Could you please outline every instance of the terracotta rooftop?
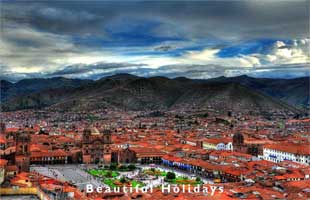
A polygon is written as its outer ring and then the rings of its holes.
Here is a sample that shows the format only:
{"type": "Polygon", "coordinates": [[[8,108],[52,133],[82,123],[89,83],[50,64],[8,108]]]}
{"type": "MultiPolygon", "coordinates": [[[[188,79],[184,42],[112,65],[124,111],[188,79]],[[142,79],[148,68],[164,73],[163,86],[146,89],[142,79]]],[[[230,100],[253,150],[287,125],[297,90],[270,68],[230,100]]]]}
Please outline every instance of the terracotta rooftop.
{"type": "Polygon", "coordinates": [[[63,150],[59,149],[51,151],[47,151],[35,152],[37,151],[31,152],[31,157],[55,157],[64,156],[68,156],[68,153],[63,150]]]}
{"type": "Polygon", "coordinates": [[[0,167],[5,167],[3,166],[7,165],[8,161],[4,159],[0,159],[0,167]]]}
{"type": "Polygon", "coordinates": [[[0,144],[5,144],[7,142],[4,136],[2,135],[0,135],[0,144]]]}
{"type": "Polygon", "coordinates": [[[310,155],[310,150],[309,146],[310,144],[306,145],[303,145],[291,143],[283,143],[279,144],[272,144],[264,145],[264,148],[272,149],[284,152],[287,152],[295,154],[304,155],[310,155]]]}

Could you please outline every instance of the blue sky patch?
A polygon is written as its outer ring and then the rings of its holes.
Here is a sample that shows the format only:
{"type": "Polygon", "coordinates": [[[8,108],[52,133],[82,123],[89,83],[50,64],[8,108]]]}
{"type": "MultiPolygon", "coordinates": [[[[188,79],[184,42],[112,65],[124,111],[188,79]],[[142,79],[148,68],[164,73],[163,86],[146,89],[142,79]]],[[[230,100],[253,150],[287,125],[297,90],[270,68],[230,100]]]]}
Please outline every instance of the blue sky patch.
{"type": "MultiPolygon", "coordinates": [[[[240,55],[245,55],[257,53],[262,54],[267,54],[274,43],[280,40],[274,39],[262,39],[260,40],[250,41],[235,45],[224,48],[221,49],[216,55],[222,58],[229,57],[234,57],[240,55]]],[[[288,41],[283,41],[286,42],[288,41]]]]}

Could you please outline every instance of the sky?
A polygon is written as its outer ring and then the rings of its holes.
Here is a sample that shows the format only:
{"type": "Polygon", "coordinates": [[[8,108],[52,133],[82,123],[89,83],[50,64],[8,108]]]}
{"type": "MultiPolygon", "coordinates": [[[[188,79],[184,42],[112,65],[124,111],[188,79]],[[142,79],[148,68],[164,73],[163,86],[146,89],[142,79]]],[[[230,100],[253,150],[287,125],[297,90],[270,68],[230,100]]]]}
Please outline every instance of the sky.
{"type": "Polygon", "coordinates": [[[46,78],[60,76],[71,78],[96,79],[119,73],[130,73],[135,75],[147,77],[154,76],[164,76],[172,78],[181,76],[198,79],[204,79],[222,76],[232,77],[245,74],[256,77],[291,78],[309,75],[309,17],[310,1],[257,1],[253,0],[237,1],[99,1],[16,1],[0,0],[1,37],[0,44],[0,78],[14,82],[26,78],[46,78]]]}

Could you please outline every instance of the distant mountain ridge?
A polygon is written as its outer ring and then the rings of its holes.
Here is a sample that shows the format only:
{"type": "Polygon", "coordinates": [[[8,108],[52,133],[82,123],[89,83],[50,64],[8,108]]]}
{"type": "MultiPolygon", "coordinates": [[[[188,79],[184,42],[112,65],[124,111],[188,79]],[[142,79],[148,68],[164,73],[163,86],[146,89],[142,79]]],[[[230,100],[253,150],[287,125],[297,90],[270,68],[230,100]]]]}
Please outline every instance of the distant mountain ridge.
{"type": "Polygon", "coordinates": [[[15,83],[13,83],[3,80],[1,80],[0,84],[1,92],[0,90],[1,98],[1,102],[4,102],[11,98],[17,97],[34,93],[49,89],[66,88],[72,88],[79,87],[85,84],[88,84],[93,82],[92,80],[72,79],[65,78],[61,77],[53,77],[55,78],[51,78],[43,79],[45,78],[24,79],[19,81],[15,83]]]}
{"type": "Polygon", "coordinates": [[[309,108],[310,88],[310,77],[303,77],[291,79],[283,79],[261,78],[255,78],[244,75],[240,76],[227,78],[223,77],[213,79],[205,80],[211,82],[235,82],[260,92],[264,94],[283,101],[289,104],[299,108],[309,108]]]}
{"type": "Polygon", "coordinates": [[[1,81],[1,95],[2,107],[4,111],[21,109],[50,107],[66,110],[77,110],[82,109],[91,110],[110,107],[110,108],[126,110],[158,110],[163,109],[167,110],[176,109],[205,109],[232,110],[238,112],[242,112],[254,110],[264,113],[272,112],[272,110],[298,112],[295,107],[304,108],[308,105],[309,97],[309,77],[294,79],[268,79],[254,78],[246,76],[233,77],[229,78],[223,77],[205,80],[195,80],[182,77],[171,79],[164,77],[155,77],[145,78],[127,74],[118,74],[111,76],[102,78],[96,81],[75,79],[58,78],[44,79],[30,79],[22,80],[14,84],[6,81],[1,81]]]}

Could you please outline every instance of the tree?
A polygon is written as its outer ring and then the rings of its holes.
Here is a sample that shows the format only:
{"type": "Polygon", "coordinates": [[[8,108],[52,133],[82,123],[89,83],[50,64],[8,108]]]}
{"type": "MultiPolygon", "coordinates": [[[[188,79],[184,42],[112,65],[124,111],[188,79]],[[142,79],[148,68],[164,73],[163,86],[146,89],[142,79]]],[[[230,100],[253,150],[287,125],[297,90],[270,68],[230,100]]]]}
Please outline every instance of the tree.
{"type": "Polygon", "coordinates": [[[119,170],[122,170],[120,171],[125,170],[126,170],[126,166],[125,165],[121,165],[119,168],[119,170]]]}
{"type": "Polygon", "coordinates": [[[112,177],[112,171],[107,171],[106,173],[106,177],[112,177]]]}
{"type": "Polygon", "coordinates": [[[196,177],[196,182],[200,182],[201,181],[200,177],[196,177]]]}
{"type": "Polygon", "coordinates": [[[111,165],[110,163],[110,169],[112,170],[116,170],[117,166],[117,164],[116,163],[112,163],[111,165]]]}
{"type": "Polygon", "coordinates": [[[170,179],[175,179],[176,177],[175,173],[173,172],[168,172],[166,176],[166,178],[172,180],[170,179]]]}
{"type": "Polygon", "coordinates": [[[128,169],[132,171],[136,169],[136,166],[134,164],[130,164],[129,166],[128,164],[128,169]]]}
{"type": "Polygon", "coordinates": [[[120,180],[121,183],[126,183],[126,180],[124,176],[122,176],[120,180]]]}

